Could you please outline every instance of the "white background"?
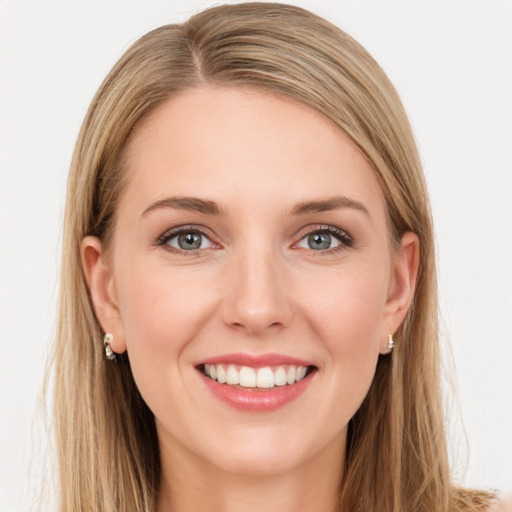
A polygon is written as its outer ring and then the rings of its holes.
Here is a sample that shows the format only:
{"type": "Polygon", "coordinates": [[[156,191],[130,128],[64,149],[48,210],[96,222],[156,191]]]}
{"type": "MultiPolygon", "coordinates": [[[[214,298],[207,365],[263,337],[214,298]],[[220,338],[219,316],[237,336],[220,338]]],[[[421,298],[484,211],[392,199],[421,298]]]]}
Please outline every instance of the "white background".
{"type": "MultiPolygon", "coordinates": [[[[457,480],[467,485],[511,491],[512,479],[512,1],[508,0],[388,1],[343,0],[335,2],[298,0],[294,2],[324,16],[358,39],[379,61],[400,92],[415,130],[432,196],[438,241],[442,311],[446,342],[451,344],[455,369],[447,364],[448,379],[456,383],[458,395],[447,385],[451,451],[457,480]]],[[[54,324],[61,228],[66,178],[75,139],[90,100],[108,70],[134,40],[153,27],[181,20],[213,2],[196,1],[4,0],[0,2],[0,454],[0,511],[19,512],[28,510],[33,489],[39,485],[41,456],[31,454],[42,451],[42,425],[33,423],[36,400],[54,324]]]]}

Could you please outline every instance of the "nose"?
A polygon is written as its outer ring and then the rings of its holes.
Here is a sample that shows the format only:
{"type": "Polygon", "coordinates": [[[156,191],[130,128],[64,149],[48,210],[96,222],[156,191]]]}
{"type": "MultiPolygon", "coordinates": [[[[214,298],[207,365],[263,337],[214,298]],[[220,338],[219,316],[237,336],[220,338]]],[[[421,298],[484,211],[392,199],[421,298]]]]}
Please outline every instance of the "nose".
{"type": "Polygon", "coordinates": [[[240,331],[255,336],[282,329],[290,322],[293,310],[289,294],[290,288],[287,284],[287,278],[285,266],[279,262],[279,258],[270,251],[250,254],[240,254],[235,260],[230,262],[230,269],[227,274],[226,293],[222,307],[222,318],[225,324],[240,331]]]}

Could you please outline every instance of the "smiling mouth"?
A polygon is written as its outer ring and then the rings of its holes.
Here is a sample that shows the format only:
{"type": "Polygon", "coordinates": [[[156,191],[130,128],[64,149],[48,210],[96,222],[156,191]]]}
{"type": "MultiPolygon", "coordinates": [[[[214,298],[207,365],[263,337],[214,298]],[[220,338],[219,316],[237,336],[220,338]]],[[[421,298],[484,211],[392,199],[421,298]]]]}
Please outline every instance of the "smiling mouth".
{"type": "Polygon", "coordinates": [[[299,382],[316,370],[316,366],[304,366],[290,365],[268,366],[257,368],[246,366],[230,364],[202,364],[198,368],[205,376],[221,384],[225,384],[239,389],[259,391],[260,390],[268,390],[275,387],[283,387],[292,385],[299,382]]]}

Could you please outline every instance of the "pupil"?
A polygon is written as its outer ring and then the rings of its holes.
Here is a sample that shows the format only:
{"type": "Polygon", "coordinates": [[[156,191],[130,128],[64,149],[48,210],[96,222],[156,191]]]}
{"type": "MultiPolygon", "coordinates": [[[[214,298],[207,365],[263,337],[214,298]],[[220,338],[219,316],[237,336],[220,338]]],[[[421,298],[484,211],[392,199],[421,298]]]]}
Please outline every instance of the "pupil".
{"type": "Polygon", "coordinates": [[[179,244],[180,248],[187,250],[194,249],[199,249],[201,245],[201,235],[194,233],[187,233],[179,236],[179,244]]]}
{"type": "Polygon", "coordinates": [[[329,249],[331,244],[331,236],[326,233],[317,233],[309,236],[308,239],[308,244],[310,248],[316,250],[329,249]]]}

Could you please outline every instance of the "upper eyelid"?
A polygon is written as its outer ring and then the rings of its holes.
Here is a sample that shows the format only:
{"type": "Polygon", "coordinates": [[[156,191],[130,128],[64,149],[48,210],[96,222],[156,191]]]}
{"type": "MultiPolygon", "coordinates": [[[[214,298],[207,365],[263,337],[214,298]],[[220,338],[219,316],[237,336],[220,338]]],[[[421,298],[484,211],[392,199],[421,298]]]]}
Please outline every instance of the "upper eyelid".
{"type": "Polygon", "coordinates": [[[334,235],[338,234],[342,237],[346,237],[352,241],[353,237],[346,230],[332,225],[322,224],[312,225],[302,228],[296,233],[295,237],[300,237],[299,240],[302,240],[304,237],[316,232],[327,232],[334,235]]]}
{"type": "Polygon", "coordinates": [[[164,232],[158,237],[157,241],[166,241],[174,237],[179,235],[184,232],[195,232],[200,234],[208,238],[213,242],[214,237],[209,229],[202,226],[192,225],[184,225],[180,226],[177,226],[169,229],[164,232]]]}

